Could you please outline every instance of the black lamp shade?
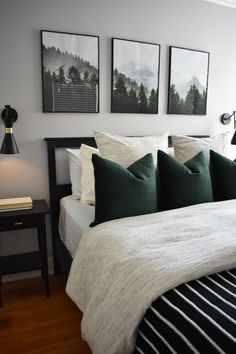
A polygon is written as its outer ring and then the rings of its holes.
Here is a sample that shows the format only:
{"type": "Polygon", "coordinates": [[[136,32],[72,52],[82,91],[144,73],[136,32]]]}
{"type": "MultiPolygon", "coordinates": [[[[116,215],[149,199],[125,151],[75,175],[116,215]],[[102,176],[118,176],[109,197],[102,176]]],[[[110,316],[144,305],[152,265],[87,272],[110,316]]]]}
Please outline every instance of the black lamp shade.
{"type": "Polygon", "coordinates": [[[4,139],[2,145],[0,152],[0,153],[5,154],[15,154],[19,153],[19,151],[14,137],[13,133],[5,133],[4,139]]]}
{"type": "Polygon", "coordinates": [[[235,132],[231,141],[231,144],[236,145],[236,129],[235,132]]]}

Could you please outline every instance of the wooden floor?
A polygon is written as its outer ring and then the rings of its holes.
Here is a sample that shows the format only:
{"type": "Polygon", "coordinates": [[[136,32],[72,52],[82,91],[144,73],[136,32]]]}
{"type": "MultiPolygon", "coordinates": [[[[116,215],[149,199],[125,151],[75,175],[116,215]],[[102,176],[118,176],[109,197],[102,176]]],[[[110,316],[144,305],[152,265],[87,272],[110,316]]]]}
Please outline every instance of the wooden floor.
{"type": "Polygon", "coordinates": [[[37,278],[4,283],[2,287],[2,294],[3,306],[0,310],[0,354],[20,354],[22,353],[31,354],[63,353],[68,354],[87,354],[91,353],[87,345],[80,337],[80,331],[81,313],[78,309],[65,293],[65,281],[64,276],[50,277],[51,298],[47,299],[44,292],[44,285],[41,278],[37,278]]]}

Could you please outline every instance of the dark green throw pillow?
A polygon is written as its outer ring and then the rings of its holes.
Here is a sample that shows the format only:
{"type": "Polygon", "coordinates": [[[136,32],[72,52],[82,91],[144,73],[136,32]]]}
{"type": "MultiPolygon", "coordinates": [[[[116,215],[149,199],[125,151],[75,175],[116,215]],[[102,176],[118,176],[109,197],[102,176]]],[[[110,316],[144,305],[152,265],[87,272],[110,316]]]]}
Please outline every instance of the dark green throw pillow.
{"type": "Polygon", "coordinates": [[[211,150],[210,151],[210,168],[212,180],[213,193],[215,201],[219,201],[223,200],[234,199],[236,198],[236,160],[233,161],[211,150]]]}
{"type": "Polygon", "coordinates": [[[125,168],[118,164],[109,160],[103,158],[95,154],[92,155],[92,160],[94,168],[95,184],[95,221],[89,226],[94,226],[100,223],[111,220],[126,217],[156,212],[157,208],[156,177],[152,154],[147,154],[127,168],[125,168]]]}
{"type": "Polygon", "coordinates": [[[183,207],[195,204],[213,201],[213,197],[211,183],[211,179],[208,164],[202,152],[199,153],[190,160],[184,163],[184,164],[160,150],[158,152],[158,189],[160,200],[160,210],[166,210],[183,207]]]}

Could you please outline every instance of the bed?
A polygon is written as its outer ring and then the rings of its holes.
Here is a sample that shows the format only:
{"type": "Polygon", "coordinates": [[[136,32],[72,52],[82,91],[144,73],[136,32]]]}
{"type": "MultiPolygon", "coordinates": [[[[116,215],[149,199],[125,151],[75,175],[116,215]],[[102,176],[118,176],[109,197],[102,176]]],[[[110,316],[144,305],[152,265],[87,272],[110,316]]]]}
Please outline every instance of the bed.
{"type": "MultiPolygon", "coordinates": [[[[59,183],[57,173],[58,169],[62,170],[65,166],[61,167],[57,165],[56,154],[58,150],[69,148],[79,148],[83,143],[92,147],[96,147],[96,143],[94,137],[48,137],[44,139],[47,147],[48,169],[49,191],[50,198],[51,216],[52,249],[53,253],[53,258],[54,274],[59,274],[62,272],[67,275],[70,269],[71,263],[73,258],[70,251],[65,245],[65,242],[62,241],[58,227],[60,212],[60,203],[61,199],[67,196],[71,196],[71,183],[59,183]]],[[[171,137],[169,137],[169,146],[171,146],[171,137]]],[[[201,135],[200,137],[205,137],[207,136],[201,135]]],[[[66,168],[68,168],[67,164],[66,168]]]]}
{"type": "MultiPolygon", "coordinates": [[[[66,292],[83,312],[82,334],[94,354],[131,353],[207,353],[236,353],[236,226],[235,222],[236,200],[229,201],[206,203],[164,212],[105,222],[86,232],[85,237],[81,238],[69,275],[66,292]]],[[[70,267],[72,257],[59,237],[57,225],[59,214],[59,200],[70,193],[70,186],[57,186],[55,175],[55,147],[72,147],[79,146],[83,140],[79,138],[66,139],[56,138],[47,138],[49,160],[51,205],[54,212],[52,223],[55,264],[55,271],[70,267]],[[51,162],[54,150],[54,163],[51,162]]],[[[95,145],[93,139],[85,138],[86,142],[95,145]]]]}

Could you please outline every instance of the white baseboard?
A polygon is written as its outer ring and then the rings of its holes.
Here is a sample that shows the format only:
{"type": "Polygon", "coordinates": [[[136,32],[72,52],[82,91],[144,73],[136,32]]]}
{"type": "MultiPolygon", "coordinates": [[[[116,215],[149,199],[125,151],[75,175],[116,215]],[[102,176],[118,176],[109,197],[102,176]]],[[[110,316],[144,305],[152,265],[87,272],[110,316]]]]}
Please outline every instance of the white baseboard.
{"type": "MultiPolygon", "coordinates": [[[[36,277],[41,276],[41,271],[39,270],[34,270],[36,271],[32,271],[20,273],[11,274],[3,276],[2,277],[2,282],[6,282],[19,280],[24,279],[32,278],[36,277]]],[[[53,274],[53,257],[48,257],[48,268],[49,274],[53,274]]]]}

